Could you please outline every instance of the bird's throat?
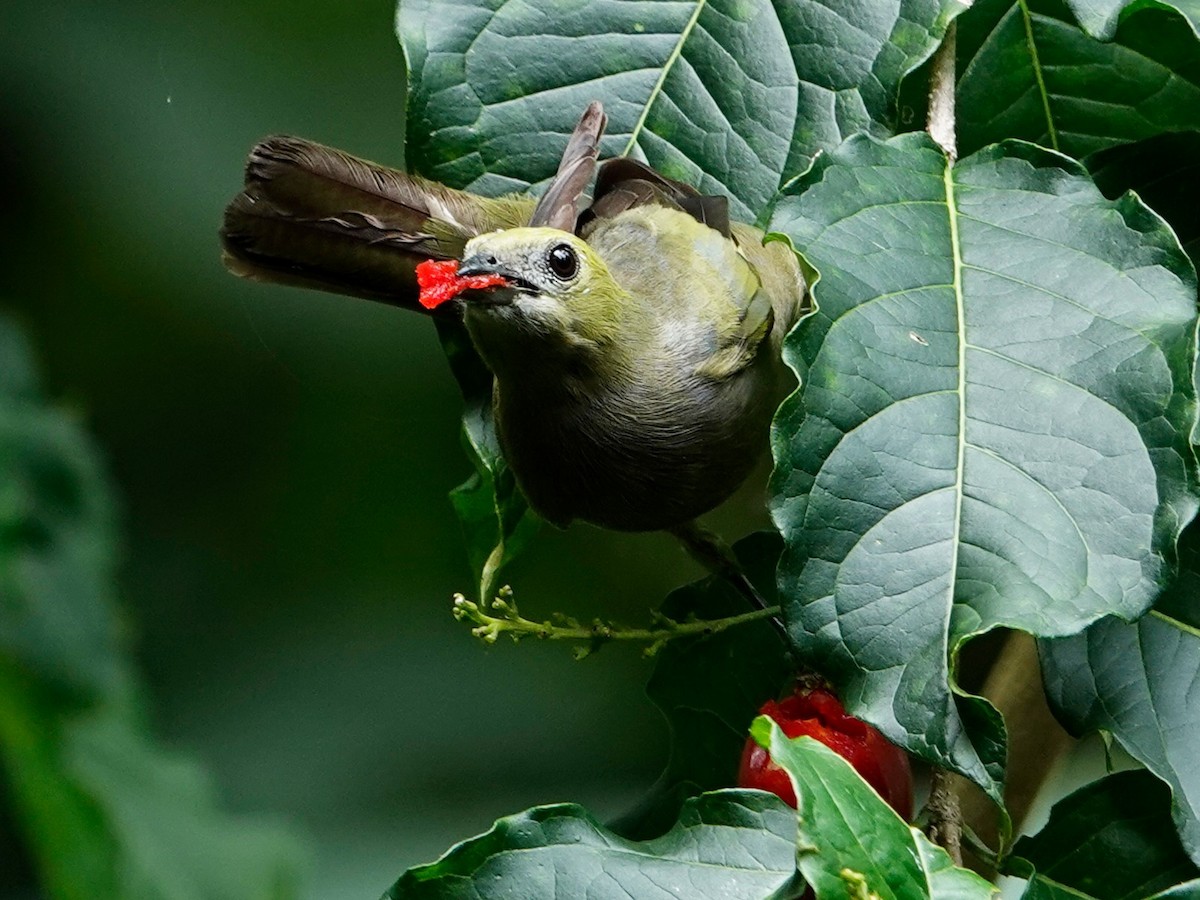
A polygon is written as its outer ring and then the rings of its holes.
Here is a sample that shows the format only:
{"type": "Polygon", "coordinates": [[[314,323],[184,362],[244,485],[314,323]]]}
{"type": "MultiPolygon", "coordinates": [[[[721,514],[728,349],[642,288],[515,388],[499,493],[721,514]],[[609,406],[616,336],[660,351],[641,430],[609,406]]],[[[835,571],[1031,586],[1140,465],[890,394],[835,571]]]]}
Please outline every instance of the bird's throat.
{"type": "Polygon", "coordinates": [[[577,336],[571,330],[547,328],[523,315],[515,306],[493,308],[467,307],[466,324],[474,345],[499,382],[513,392],[529,390],[533,395],[548,396],[559,393],[568,396],[587,389],[604,378],[613,359],[612,348],[577,336]]]}

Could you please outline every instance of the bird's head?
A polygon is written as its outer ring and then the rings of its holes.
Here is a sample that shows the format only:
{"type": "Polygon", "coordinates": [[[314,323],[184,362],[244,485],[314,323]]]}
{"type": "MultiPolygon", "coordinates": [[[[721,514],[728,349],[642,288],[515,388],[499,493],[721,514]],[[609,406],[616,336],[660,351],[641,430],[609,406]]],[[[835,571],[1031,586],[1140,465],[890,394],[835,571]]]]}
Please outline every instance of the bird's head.
{"type": "Polygon", "coordinates": [[[523,352],[536,343],[538,352],[552,351],[574,352],[603,351],[618,335],[629,297],[615,281],[604,262],[586,242],[572,234],[554,228],[521,227],[479,235],[467,243],[457,272],[460,277],[491,275],[502,276],[504,284],[463,293],[467,325],[486,358],[505,351],[523,352]]]}

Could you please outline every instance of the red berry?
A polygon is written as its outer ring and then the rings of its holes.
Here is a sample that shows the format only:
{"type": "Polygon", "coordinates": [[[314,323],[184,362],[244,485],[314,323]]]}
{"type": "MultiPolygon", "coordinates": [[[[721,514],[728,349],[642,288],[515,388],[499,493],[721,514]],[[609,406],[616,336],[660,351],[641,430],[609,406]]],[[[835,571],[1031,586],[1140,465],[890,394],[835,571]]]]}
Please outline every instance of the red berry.
{"type": "MultiPolygon", "coordinates": [[[[908,822],[913,811],[913,789],[911,769],[905,752],[889,742],[875,728],[848,714],[836,696],[824,688],[813,688],[797,685],[793,693],[780,701],[768,700],[759,711],[774,720],[788,737],[810,736],[820,741],[846,759],[897,813],[908,822]]],[[[773,792],[794,808],[798,803],[788,775],[771,760],[767,751],[749,737],[744,748],[738,773],[738,786],[773,792]]]]}

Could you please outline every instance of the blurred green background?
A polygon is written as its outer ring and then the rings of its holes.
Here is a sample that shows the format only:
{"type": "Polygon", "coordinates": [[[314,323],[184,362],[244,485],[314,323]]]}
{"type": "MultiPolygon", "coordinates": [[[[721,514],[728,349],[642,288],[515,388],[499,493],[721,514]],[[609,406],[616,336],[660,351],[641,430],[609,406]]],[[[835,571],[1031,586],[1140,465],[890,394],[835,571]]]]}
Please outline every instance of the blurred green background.
{"type": "MultiPolygon", "coordinates": [[[[449,615],[449,596],[472,583],[446,493],[470,471],[458,444],[459,399],[430,325],[411,314],[363,302],[236,281],[221,268],[216,233],[223,205],[240,187],[242,162],[253,141],[270,132],[295,132],[389,164],[403,162],[404,69],[389,0],[349,3],[328,0],[19,2],[7,4],[0,30],[0,157],[6,174],[1,306],[29,330],[51,395],[77,409],[104,451],[121,500],[125,552],[119,593],[132,624],[155,729],[168,746],[198,757],[212,771],[226,809],[275,815],[307,835],[311,856],[308,897],[377,897],[402,870],[489,826],[495,817],[539,803],[571,798],[609,817],[647,788],[666,757],[666,730],[642,691],[651,666],[636,649],[612,647],[579,664],[563,645],[480,646],[449,615]]],[[[697,574],[678,548],[663,536],[617,536],[578,526],[565,534],[549,530],[510,575],[526,613],[556,610],[641,621],[667,590],[697,574]]],[[[730,533],[747,530],[737,510],[722,522],[730,533]]]]}

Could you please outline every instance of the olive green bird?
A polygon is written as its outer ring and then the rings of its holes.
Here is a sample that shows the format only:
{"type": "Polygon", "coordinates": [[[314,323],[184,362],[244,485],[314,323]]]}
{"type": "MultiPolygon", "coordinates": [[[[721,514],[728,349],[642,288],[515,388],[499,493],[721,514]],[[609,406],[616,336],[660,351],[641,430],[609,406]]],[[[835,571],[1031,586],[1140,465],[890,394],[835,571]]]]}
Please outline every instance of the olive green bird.
{"type": "Polygon", "coordinates": [[[328,290],[418,309],[414,268],[424,259],[458,259],[458,275],[500,274],[503,286],[468,291],[432,314],[462,316],[472,341],[494,375],[494,409],[500,443],[523,494],[542,517],[562,527],[577,519],[623,531],[669,530],[679,534],[704,561],[723,569],[729,556],[693,521],[725,500],[747,477],[766,446],[772,413],[791,380],[780,359],[781,340],[806,307],[806,284],[794,254],[780,242],[764,245],[761,231],[729,220],[727,198],[704,195],[625,157],[596,164],[605,118],[600,103],[592,103],[571,136],[558,173],[540,199],[479,197],[294,138],[270,137],[254,148],[247,163],[245,188],[227,208],[222,234],[227,267],[241,276],[328,290]],[[591,205],[578,209],[594,173],[591,205]]]}

